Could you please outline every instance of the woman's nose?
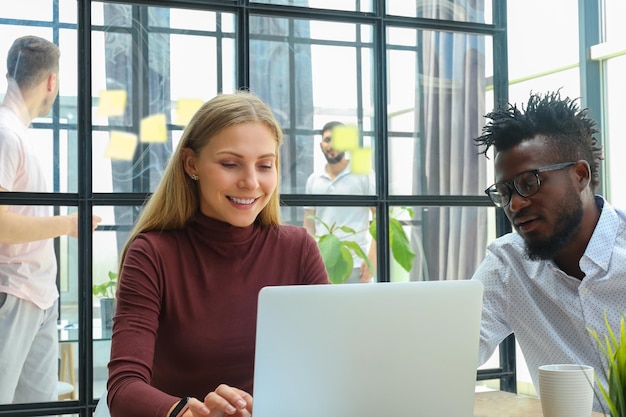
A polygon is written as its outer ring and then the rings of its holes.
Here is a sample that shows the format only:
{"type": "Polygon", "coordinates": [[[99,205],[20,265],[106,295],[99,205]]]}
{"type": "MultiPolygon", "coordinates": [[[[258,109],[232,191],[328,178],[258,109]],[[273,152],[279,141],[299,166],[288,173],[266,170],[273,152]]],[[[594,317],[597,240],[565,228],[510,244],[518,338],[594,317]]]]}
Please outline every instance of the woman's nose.
{"type": "Polygon", "coordinates": [[[258,180],[256,170],[251,168],[243,170],[241,178],[239,182],[239,187],[244,188],[253,189],[258,187],[258,180]]]}

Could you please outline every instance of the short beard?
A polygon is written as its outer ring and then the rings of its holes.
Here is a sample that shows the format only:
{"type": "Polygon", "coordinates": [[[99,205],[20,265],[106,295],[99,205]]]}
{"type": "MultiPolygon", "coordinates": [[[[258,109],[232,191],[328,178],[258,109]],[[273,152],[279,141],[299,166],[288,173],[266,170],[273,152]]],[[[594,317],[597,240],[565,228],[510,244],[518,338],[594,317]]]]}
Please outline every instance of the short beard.
{"type": "Polygon", "coordinates": [[[578,193],[571,186],[570,189],[561,202],[561,209],[556,213],[556,217],[560,220],[556,223],[554,234],[543,241],[533,242],[525,241],[525,250],[527,258],[533,261],[554,259],[563,248],[572,241],[573,237],[579,233],[583,215],[583,206],[578,193]]]}
{"type": "Polygon", "coordinates": [[[330,157],[327,153],[324,152],[324,155],[328,163],[328,164],[333,165],[338,163],[344,159],[345,153],[346,152],[341,152],[337,154],[338,155],[334,157],[330,157]]]}

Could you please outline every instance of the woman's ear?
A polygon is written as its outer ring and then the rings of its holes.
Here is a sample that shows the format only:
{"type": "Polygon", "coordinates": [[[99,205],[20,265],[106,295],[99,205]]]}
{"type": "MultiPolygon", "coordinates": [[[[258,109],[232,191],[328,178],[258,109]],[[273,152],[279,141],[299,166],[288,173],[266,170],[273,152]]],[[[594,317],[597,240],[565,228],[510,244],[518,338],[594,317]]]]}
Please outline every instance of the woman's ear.
{"type": "Polygon", "coordinates": [[[184,169],[188,176],[191,177],[197,175],[196,162],[196,153],[190,148],[182,148],[182,160],[184,169]]]}
{"type": "Polygon", "coordinates": [[[585,160],[579,160],[574,167],[574,170],[576,175],[578,188],[581,191],[589,185],[591,180],[591,169],[589,163],[585,160]]]}

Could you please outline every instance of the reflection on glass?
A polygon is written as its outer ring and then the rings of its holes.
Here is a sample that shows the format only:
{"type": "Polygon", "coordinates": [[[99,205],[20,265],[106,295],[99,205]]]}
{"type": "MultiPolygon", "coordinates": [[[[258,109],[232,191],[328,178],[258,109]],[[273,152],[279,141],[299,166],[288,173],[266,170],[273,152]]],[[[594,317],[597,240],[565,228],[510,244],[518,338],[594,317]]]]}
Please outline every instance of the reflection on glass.
{"type": "Polygon", "coordinates": [[[285,136],[281,151],[281,193],[305,193],[306,180],[323,159],[319,149],[319,140],[313,137],[316,129],[321,129],[324,124],[332,120],[356,125],[361,135],[360,147],[373,147],[371,132],[373,125],[373,46],[371,25],[339,23],[259,16],[251,16],[250,69],[250,84],[252,89],[271,106],[283,128],[285,136]],[[336,41],[329,45],[330,33],[336,41]],[[267,83],[270,78],[277,81],[267,83]]]}
{"type": "Polygon", "coordinates": [[[94,183],[94,191],[133,192],[148,192],[154,190],[173,150],[172,135],[179,135],[193,113],[188,103],[205,102],[220,92],[234,91],[235,21],[233,13],[206,12],[106,3],[92,8],[93,22],[101,22],[101,26],[94,26],[92,31],[93,91],[94,102],[92,110],[95,129],[103,131],[105,146],[94,149],[93,172],[110,172],[110,176],[101,180],[105,189],[100,189],[94,183]],[[132,12],[138,17],[132,22],[141,29],[130,32],[123,30],[132,12]],[[193,34],[170,33],[169,28],[182,27],[184,21],[185,29],[196,28],[193,34]],[[193,66],[190,60],[189,50],[194,50],[193,66]]]}

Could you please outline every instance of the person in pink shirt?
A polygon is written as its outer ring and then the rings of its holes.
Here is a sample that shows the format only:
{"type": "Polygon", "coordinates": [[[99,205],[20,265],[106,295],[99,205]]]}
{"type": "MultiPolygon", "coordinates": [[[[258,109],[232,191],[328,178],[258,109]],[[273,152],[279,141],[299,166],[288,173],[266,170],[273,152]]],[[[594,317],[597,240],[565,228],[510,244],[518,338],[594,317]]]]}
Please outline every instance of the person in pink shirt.
{"type": "MultiPolygon", "coordinates": [[[[78,237],[77,215],[53,216],[47,206],[11,206],[0,203],[0,336],[0,403],[32,402],[57,400],[58,362],[58,291],[56,287],[57,264],[53,246],[53,238],[63,235],[78,237]]],[[[0,110],[0,192],[47,192],[46,180],[35,151],[37,144],[29,137],[28,128],[34,118],[48,114],[58,94],[59,86],[58,78],[60,51],[56,44],[35,36],[26,36],[16,39],[8,52],[7,63],[8,88],[0,110]]],[[[93,229],[101,219],[93,216],[93,229]]]]}

